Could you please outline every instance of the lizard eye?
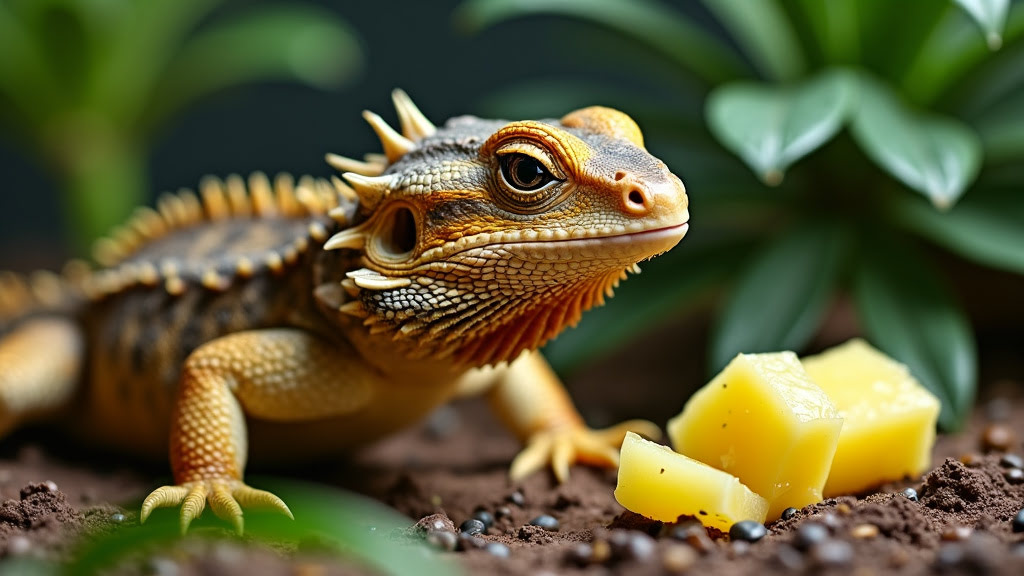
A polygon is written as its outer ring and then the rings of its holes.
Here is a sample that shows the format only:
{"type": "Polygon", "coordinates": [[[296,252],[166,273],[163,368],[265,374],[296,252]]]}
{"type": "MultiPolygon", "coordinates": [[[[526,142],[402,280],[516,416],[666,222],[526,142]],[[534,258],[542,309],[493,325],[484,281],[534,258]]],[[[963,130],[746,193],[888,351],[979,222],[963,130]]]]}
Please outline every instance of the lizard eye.
{"type": "Polygon", "coordinates": [[[508,185],[517,190],[527,192],[538,190],[556,179],[541,162],[531,156],[521,153],[510,153],[501,155],[500,164],[502,177],[508,185]]]}

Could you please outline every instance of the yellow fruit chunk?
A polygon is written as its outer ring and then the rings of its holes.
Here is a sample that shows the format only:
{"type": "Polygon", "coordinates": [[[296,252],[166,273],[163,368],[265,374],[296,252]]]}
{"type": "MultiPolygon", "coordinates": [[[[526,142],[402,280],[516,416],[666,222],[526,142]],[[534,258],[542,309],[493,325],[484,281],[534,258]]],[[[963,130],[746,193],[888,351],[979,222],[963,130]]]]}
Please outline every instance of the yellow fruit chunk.
{"type": "Polygon", "coordinates": [[[825,496],[858,492],[885,482],[918,475],[930,465],[936,422],[940,409],[940,402],[913,378],[905,367],[858,338],[814,356],[804,358],[802,362],[808,374],[830,397],[839,413],[845,419],[831,471],[824,489],[825,496]]]}
{"type": "Polygon", "coordinates": [[[667,428],[672,444],[678,452],[737,476],[744,484],[769,502],[768,520],[776,520],[787,506],[799,508],[820,501],[843,423],[826,394],[808,376],[793,352],[762,354],[740,354],[715,378],[691,397],[681,414],[669,421],[667,428]]]}
{"type": "Polygon", "coordinates": [[[704,524],[726,532],[735,522],[746,520],[764,522],[768,506],[767,501],[743,485],[736,477],[675,452],[667,447],[644,439],[629,431],[622,445],[615,498],[626,509],[656,520],[674,522],[682,515],[694,515],[704,524]]]}

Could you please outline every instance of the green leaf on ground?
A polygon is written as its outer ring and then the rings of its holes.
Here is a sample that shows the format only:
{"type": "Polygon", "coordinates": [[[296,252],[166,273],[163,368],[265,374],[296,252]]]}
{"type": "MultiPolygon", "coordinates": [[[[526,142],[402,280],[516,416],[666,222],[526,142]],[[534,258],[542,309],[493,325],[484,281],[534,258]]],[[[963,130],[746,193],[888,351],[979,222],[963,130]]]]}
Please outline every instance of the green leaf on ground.
{"type": "Polygon", "coordinates": [[[868,337],[873,343],[899,361],[905,363],[916,378],[940,399],[942,406],[939,422],[943,429],[950,431],[960,429],[968,416],[975,397],[977,362],[974,338],[966,316],[952,297],[942,278],[929,266],[923,256],[895,237],[876,238],[865,247],[855,274],[853,292],[860,319],[868,337]]]}
{"type": "Polygon", "coordinates": [[[984,34],[987,43],[990,49],[996,50],[1002,46],[1002,35],[1010,2],[1006,0],[953,0],[959,6],[977,22],[984,34]]]}
{"type": "Polygon", "coordinates": [[[859,104],[851,126],[853,135],[866,154],[878,165],[909,187],[925,195],[939,208],[946,209],[952,206],[963,194],[978,174],[982,158],[982,150],[978,136],[966,125],[950,117],[920,114],[904,107],[887,87],[864,75],[859,75],[859,104]]]}
{"type": "Polygon", "coordinates": [[[952,252],[979,263],[1024,275],[1024,197],[1019,190],[986,190],[982,193],[970,195],[950,211],[940,212],[917,198],[902,194],[893,199],[894,216],[900,224],[952,252]]]}
{"type": "Polygon", "coordinates": [[[728,84],[717,89],[709,96],[706,111],[709,128],[722,143],[739,156],[768,184],[775,185],[781,181],[785,170],[793,163],[825,143],[837,133],[846,119],[852,103],[852,79],[842,70],[832,70],[794,87],[781,87],[744,83],[728,84]]]}
{"type": "Polygon", "coordinates": [[[741,274],[733,291],[727,300],[713,332],[711,343],[711,370],[722,369],[735,354],[787,350],[800,350],[814,334],[827,309],[839,277],[849,242],[846,230],[828,223],[801,225],[777,239],[756,255],[741,274]]]}
{"type": "Polygon", "coordinates": [[[647,45],[698,76],[706,82],[712,84],[743,75],[747,67],[731,48],[716,36],[705,31],[704,27],[694,24],[680,12],[653,0],[469,0],[459,6],[455,13],[456,24],[465,31],[475,33],[506,20],[537,15],[552,15],[569,17],[598,24],[647,45]]]}

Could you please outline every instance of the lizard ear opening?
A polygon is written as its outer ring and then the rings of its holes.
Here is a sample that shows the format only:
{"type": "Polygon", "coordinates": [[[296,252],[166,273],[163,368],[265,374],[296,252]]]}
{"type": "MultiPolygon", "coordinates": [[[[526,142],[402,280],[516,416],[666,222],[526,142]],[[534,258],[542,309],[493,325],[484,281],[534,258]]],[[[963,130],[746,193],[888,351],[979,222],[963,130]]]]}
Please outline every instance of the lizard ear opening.
{"type": "Polygon", "coordinates": [[[640,148],[644,148],[643,136],[638,125],[631,117],[624,113],[614,109],[600,106],[593,106],[574,111],[564,116],[560,122],[565,126],[605,134],[613,137],[626,139],[640,148]]]}
{"type": "Polygon", "coordinates": [[[376,247],[380,255],[390,260],[401,261],[407,260],[416,247],[417,237],[417,229],[415,216],[410,208],[403,206],[397,206],[390,211],[382,221],[381,225],[376,234],[376,247]]]}

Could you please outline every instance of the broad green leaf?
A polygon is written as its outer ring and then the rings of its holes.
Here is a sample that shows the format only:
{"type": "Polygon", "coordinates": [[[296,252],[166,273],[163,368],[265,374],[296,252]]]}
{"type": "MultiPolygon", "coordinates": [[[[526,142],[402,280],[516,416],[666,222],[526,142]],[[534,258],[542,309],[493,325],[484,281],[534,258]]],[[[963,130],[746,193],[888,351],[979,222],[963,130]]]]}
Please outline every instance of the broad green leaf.
{"type": "MultiPolygon", "coordinates": [[[[455,563],[428,549],[425,545],[392,538],[393,534],[412,526],[413,522],[386,506],[358,495],[309,483],[256,478],[253,484],[272,491],[287,502],[295,517],[295,521],[257,511],[246,511],[245,537],[277,547],[312,541],[325,549],[332,549],[371,568],[374,572],[396,576],[458,576],[462,572],[455,563]]],[[[222,530],[211,531],[204,526],[224,527],[223,522],[202,518],[196,521],[185,539],[180,534],[175,510],[159,510],[143,526],[128,526],[86,542],[77,553],[65,572],[72,576],[83,576],[109,572],[111,568],[134,558],[140,551],[167,550],[179,541],[197,538],[224,538],[228,534],[222,530]]]]}
{"type": "Polygon", "coordinates": [[[794,31],[785,13],[776,0],[759,0],[753,3],[746,0],[704,0],[704,4],[722,23],[741,46],[762,74],[773,80],[791,81],[797,79],[804,71],[806,64],[794,31]]]}
{"type": "Polygon", "coordinates": [[[954,0],[957,4],[975,20],[985,34],[986,41],[990,49],[996,50],[1002,46],[1002,34],[1005,24],[1010,0],[954,0]]]}
{"type": "Polygon", "coordinates": [[[859,106],[851,125],[853,135],[862,149],[873,161],[907,186],[925,195],[939,208],[947,209],[957,201],[978,174],[982,157],[981,144],[976,134],[967,126],[952,118],[918,113],[905,108],[888,89],[865,75],[861,75],[859,85],[859,106]]]}
{"type": "Polygon", "coordinates": [[[220,90],[250,82],[287,77],[324,89],[332,88],[355,74],[361,63],[360,47],[353,32],[329,11],[309,5],[292,4],[287,6],[269,5],[252,9],[247,13],[234,15],[227,21],[209,26],[191,38],[174,58],[154,94],[154,102],[148,116],[151,123],[201,97],[220,90]]]}
{"type": "Polygon", "coordinates": [[[952,210],[940,212],[919,199],[905,195],[897,195],[892,199],[894,214],[900,224],[957,254],[982,264],[1018,273],[1024,275],[1024,194],[1019,190],[987,190],[968,196],[952,210]]]}
{"type": "Polygon", "coordinates": [[[747,242],[733,240],[703,241],[687,236],[676,248],[648,264],[641,265],[643,271],[639,276],[625,281],[606,304],[585,313],[578,327],[564,331],[544,348],[544,355],[556,369],[563,373],[571,371],[627,342],[631,339],[674,316],[680,316],[706,302],[704,296],[715,286],[723,282],[737,260],[747,249],[747,242]]]}
{"type": "Polygon", "coordinates": [[[674,62],[693,72],[707,83],[713,84],[743,75],[746,67],[731,48],[715,36],[690,21],[681,13],[653,0],[468,0],[459,6],[455,14],[456,23],[463,29],[475,33],[505,20],[543,14],[569,17],[598,24],[638,41],[656,50],[674,62]]]}
{"type": "Polygon", "coordinates": [[[727,300],[713,332],[711,344],[711,370],[721,369],[735,354],[785,350],[801,350],[815,333],[826,311],[837,283],[848,243],[847,231],[827,223],[802,225],[778,238],[753,258],[739,277],[735,288],[727,300]]]}
{"type": "MultiPolygon", "coordinates": [[[[989,108],[976,120],[975,125],[981,138],[986,160],[990,162],[997,162],[1018,161],[1024,160],[1024,91],[1020,91],[1012,97],[989,108]]],[[[1024,67],[1024,57],[1020,63],[1024,67]]]]}
{"type": "Polygon", "coordinates": [[[909,367],[912,374],[941,400],[942,406],[939,422],[943,429],[952,431],[960,428],[969,414],[975,396],[977,360],[973,335],[965,315],[951,296],[944,282],[920,255],[897,238],[877,238],[866,246],[854,279],[854,296],[859,315],[867,336],[878,347],[909,367]]]}
{"type": "MultiPolygon", "coordinates": [[[[931,103],[948,92],[967,94],[966,100],[975,100],[973,93],[978,92],[986,95],[989,91],[988,81],[973,80],[974,74],[985,60],[999,60],[999,55],[993,55],[983,37],[977,33],[977,27],[959,9],[948,10],[943,18],[920,47],[912,64],[902,76],[900,85],[911,100],[923,104],[931,103]]],[[[1002,40],[1006,46],[1024,36],[1024,2],[1015,2],[1009,8],[1002,40]]],[[[1000,78],[996,76],[990,79],[998,85],[1000,78]]],[[[982,96],[984,100],[992,101],[990,97],[982,96]]],[[[982,108],[974,103],[973,109],[982,108]]]]}
{"type": "Polygon", "coordinates": [[[710,130],[724,145],[742,158],[767,184],[774,185],[782,181],[784,172],[790,165],[826,142],[836,134],[846,119],[852,103],[852,82],[848,74],[839,70],[826,72],[795,87],[777,87],[744,83],[728,84],[713,91],[708,99],[706,114],[710,130]]]}

